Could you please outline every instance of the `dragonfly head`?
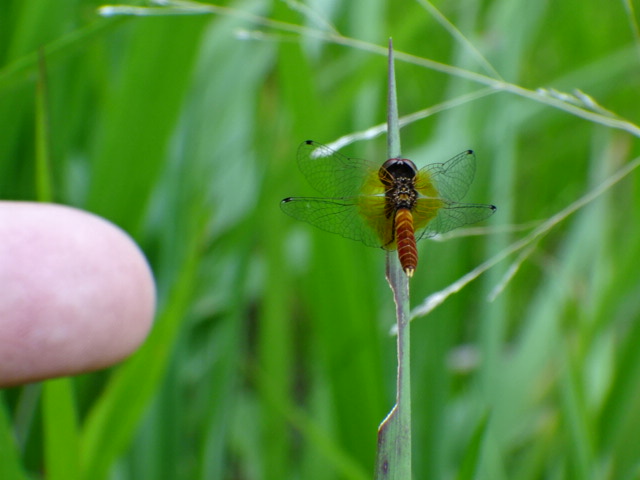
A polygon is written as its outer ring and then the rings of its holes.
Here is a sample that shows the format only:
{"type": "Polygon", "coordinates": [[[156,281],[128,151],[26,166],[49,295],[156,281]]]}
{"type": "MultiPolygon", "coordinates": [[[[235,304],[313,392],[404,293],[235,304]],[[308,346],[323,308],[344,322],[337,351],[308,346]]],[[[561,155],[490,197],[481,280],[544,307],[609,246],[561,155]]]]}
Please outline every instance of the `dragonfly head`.
{"type": "Polygon", "coordinates": [[[402,177],[407,178],[414,178],[417,172],[417,167],[411,160],[400,158],[391,158],[384,163],[380,169],[379,176],[384,183],[386,177],[387,179],[390,174],[393,179],[397,179],[402,177]]]}

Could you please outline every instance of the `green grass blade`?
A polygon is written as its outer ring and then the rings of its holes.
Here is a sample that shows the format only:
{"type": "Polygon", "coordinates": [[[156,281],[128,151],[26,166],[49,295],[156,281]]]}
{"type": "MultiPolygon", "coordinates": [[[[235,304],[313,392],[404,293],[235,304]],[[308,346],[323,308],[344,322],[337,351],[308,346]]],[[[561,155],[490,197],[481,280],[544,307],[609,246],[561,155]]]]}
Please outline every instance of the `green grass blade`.
{"type": "Polygon", "coordinates": [[[465,454],[463,459],[457,476],[457,480],[472,480],[476,478],[480,469],[482,449],[486,439],[488,420],[489,422],[489,415],[485,414],[480,421],[474,430],[469,443],[466,447],[465,454]]]}
{"type": "Polygon", "coordinates": [[[43,387],[43,415],[46,469],[48,480],[80,480],[79,457],[79,435],[76,415],[77,410],[74,398],[74,392],[71,380],[65,378],[47,381],[43,387]]]}
{"type": "Polygon", "coordinates": [[[402,151],[401,146],[399,119],[397,100],[394,60],[392,39],[389,39],[388,81],[387,114],[387,158],[395,158],[400,156],[402,151]]]}
{"type": "MultiPolygon", "coordinates": [[[[398,358],[396,405],[379,426],[375,478],[379,480],[385,479],[402,480],[411,479],[412,466],[411,415],[410,360],[410,330],[409,279],[403,270],[395,252],[387,252],[387,279],[392,290],[396,307],[398,334],[397,338],[398,358]]],[[[388,106],[388,158],[398,157],[401,153],[394,65],[392,40],[389,40],[389,56],[388,73],[389,77],[388,106]]]]}
{"type": "Polygon", "coordinates": [[[39,50],[39,73],[36,94],[36,132],[35,136],[36,146],[36,166],[35,170],[36,178],[36,195],[39,201],[44,202],[51,202],[53,199],[53,185],[51,163],[50,134],[50,123],[48,101],[46,66],[43,50],[39,50]]]}

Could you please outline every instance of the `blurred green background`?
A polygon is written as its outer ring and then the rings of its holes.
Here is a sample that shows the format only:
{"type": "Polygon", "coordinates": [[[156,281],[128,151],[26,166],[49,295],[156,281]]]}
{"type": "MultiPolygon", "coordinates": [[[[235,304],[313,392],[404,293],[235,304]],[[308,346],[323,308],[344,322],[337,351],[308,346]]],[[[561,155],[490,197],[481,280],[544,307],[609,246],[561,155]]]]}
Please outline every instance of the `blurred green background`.
{"type": "MultiPolygon", "coordinates": [[[[36,90],[39,48],[43,48],[47,71],[51,171],[55,201],[95,212],[127,230],[142,247],[154,271],[160,298],[154,332],[136,356],[107,371],[0,391],[0,479],[373,479],[377,426],[394,404],[396,367],[393,304],[384,277],[384,252],[297,223],[279,211],[279,201],[286,196],[313,194],[294,161],[297,145],[308,138],[325,143],[384,122],[386,97],[386,40],[392,35],[398,53],[396,78],[401,116],[451,102],[402,129],[403,152],[420,166],[444,160],[471,147],[478,157],[477,177],[466,201],[497,204],[498,211],[479,233],[420,243],[421,263],[411,283],[414,306],[549,221],[552,228],[492,268],[412,326],[413,469],[415,479],[640,479],[640,239],[638,175],[634,172],[562,222],[552,216],[596,188],[638,156],[637,127],[621,122],[607,127],[607,112],[589,115],[577,99],[574,107],[535,89],[581,90],[621,117],[634,123],[640,110],[640,46],[632,1],[441,0],[434,3],[459,31],[442,21],[424,1],[229,1],[230,11],[201,16],[99,17],[99,0],[1,1],[0,10],[0,198],[37,199],[36,90]],[[425,58],[483,75],[481,83],[420,64],[425,58]],[[493,302],[488,296],[503,287],[493,302]]],[[[381,136],[345,146],[344,154],[384,162],[385,138],[381,136]]]]}

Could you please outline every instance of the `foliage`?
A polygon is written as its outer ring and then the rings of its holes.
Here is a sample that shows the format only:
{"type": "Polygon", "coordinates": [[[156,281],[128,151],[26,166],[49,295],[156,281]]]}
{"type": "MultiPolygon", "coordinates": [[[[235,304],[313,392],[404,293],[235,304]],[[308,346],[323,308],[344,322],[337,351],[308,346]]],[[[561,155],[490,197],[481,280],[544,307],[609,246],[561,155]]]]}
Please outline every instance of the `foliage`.
{"type": "MultiPolygon", "coordinates": [[[[372,479],[377,426],[394,403],[396,358],[391,294],[385,282],[383,252],[297,224],[278,210],[280,198],[310,192],[295,165],[295,149],[307,137],[325,143],[384,123],[386,99],[386,41],[392,35],[396,52],[396,78],[400,116],[427,109],[425,117],[402,126],[403,154],[420,165],[443,161],[464,149],[474,148],[478,159],[477,179],[466,200],[498,205],[498,211],[479,234],[420,244],[421,264],[411,282],[413,306],[427,305],[412,322],[413,471],[415,479],[637,478],[639,468],[640,302],[640,244],[637,125],[640,46],[632,1],[543,2],[491,0],[425,2],[296,2],[237,1],[206,15],[157,7],[153,15],[99,17],[97,0],[34,2],[7,0],[0,4],[0,191],[2,199],[34,199],[42,195],[98,213],[126,229],[143,248],[155,272],[160,298],[156,327],[145,346],[130,360],[105,372],[3,391],[0,413],[0,478],[372,479]],[[451,297],[443,289],[491,258],[491,268],[451,297]],[[36,96],[40,47],[47,72],[47,97],[36,96]],[[42,174],[41,152],[51,155],[51,190],[42,174]]],[[[344,154],[385,161],[384,136],[346,145],[344,154]]]]}

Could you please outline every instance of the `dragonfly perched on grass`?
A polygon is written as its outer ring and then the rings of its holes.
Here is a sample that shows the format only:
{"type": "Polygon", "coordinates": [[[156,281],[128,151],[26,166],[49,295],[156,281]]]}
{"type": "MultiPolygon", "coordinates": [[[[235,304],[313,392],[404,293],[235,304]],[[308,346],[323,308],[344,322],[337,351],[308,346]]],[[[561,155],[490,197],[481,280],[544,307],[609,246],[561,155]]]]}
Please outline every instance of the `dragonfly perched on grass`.
{"type": "Polygon", "coordinates": [[[459,203],[467,192],[475,174],[475,154],[470,150],[464,151],[446,162],[430,164],[420,169],[408,158],[390,158],[381,165],[367,160],[350,158],[308,139],[298,149],[299,168],[313,187],[325,197],[288,197],[281,201],[281,209],[289,215],[326,231],[359,241],[369,246],[398,251],[399,260],[405,273],[411,278],[418,264],[417,241],[486,219],[497,210],[494,205],[459,203]]]}

